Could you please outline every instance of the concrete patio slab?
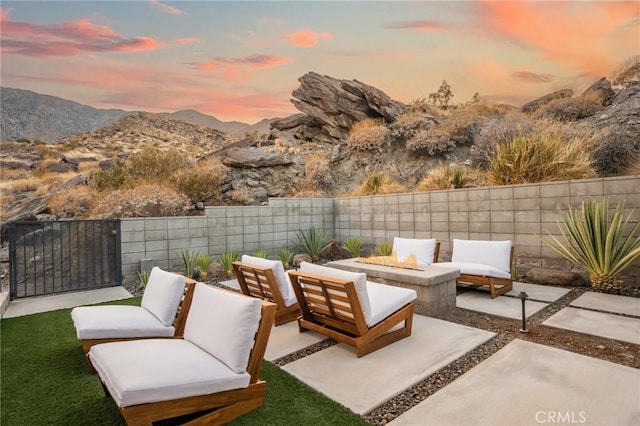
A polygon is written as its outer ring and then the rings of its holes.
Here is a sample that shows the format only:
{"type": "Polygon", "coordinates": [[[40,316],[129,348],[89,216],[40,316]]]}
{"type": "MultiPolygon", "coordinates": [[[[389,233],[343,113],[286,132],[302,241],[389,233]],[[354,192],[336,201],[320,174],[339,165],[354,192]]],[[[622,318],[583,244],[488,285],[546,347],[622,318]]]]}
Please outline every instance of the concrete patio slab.
{"type": "Polygon", "coordinates": [[[15,300],[10,302],[2,318],[9,318],[62,309],[111,301],[124,299],[133,297],[123,286],[117,286],[93,290],[36,297],[15,300]]]}
{"type": "Polygon", "coordinates": [[[308,385],[359,414],[365,414],[463,355],[474,348],[491,339],[496,334],[485,331],[420,315],[414,315],[412,335],[361,358],[357,358],[354,349],[350,346],[341,343],[285,365],[283,369],[289,372],[308,385]]]}
{"type": "Polygon", "coordinates": [[[552,424],[614,425],[640,425],[640,370],[546,346],[520,340],[515,340],[492,356],[390,423],[394,426],[411,425],[529,425],[552,424]]]}
{"type": "Polygon", "coordinates": [[[569,306],[579,307],[623,314],[631,315],[640,317],[640,298],[629,297],[614,295],[592,292],[590,291],[583,294],[572,302],[569,306]]]}
{"type": "Polygon", "coordinates": [[[547,302],[553,302],[559,299],[563,296],[571,291],[571,289],[549,286],[525,283],[517,282],[513,282],[513,290],[505,294],[508,296],[518,297],[521,291],[526,292],[529,298],[533,300],[547,302]]]}
{"type": "Polygon", "coordinates": [[[220,281],[220,285],[221,284],[225,286],[239,291],[240,289],[240,287],[237,279],[234,279],[230,280],[220,281]]]}
{"type": "MultiPolygon", "coordinates": [[[[470,291],[460,294],[456,298],[457,307],[470,310],[513,319],[522,319],[522,303],[520,299],[509,297],[500,296],[492,300],[489,295],[484,293],[470,291]]],[[[525,307],[525,314],[527,318],[549,305],[545,303],[527,300],[525,307]]]]}
{"type": "Polygon", "coordinates": [[[627,317],[575,308],[568,307],[561,310],[543,322],[542,324],[547,326],[569,330],[591,335],[614,339],[636,344],[640,344],[640,319],[627,317]]]}
{"type": "Polygon", "coordinates": [[[273,328],[270,334],[268,344],[265,355],[265,359],[272,361],[295,352],[326,339],[327,337],[312,331],[307,331],[303,333],[299,332],[297,321],[293,321],[273,328]]]}

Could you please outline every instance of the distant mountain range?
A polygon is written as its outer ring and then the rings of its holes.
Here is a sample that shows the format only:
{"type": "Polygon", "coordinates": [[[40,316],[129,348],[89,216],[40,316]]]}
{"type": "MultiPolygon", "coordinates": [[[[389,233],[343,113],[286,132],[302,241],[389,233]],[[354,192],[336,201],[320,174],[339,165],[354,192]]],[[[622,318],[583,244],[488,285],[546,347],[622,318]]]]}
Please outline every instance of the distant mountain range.
{"type": "MultiPolygon", "coordinates": [[[[135,112],[118,109],[98,109],[72,101],[53,96],[40,94],[32,91],[14,88],[0,87],[0,104],[1,108],[0,121],[1,141],[25,139],[49,142],[65,137],[77,134],[94,131],[109,125],[124,116],[135,112]]],[[[240,138],[245,134],[256,132],[260,134],[269,132],[270,123],[274,119],[266,119],[253,125],[235,121],[226,122],[194,110],[182,110],[164,114],[171,118],[212,128],[240,138]]]]}

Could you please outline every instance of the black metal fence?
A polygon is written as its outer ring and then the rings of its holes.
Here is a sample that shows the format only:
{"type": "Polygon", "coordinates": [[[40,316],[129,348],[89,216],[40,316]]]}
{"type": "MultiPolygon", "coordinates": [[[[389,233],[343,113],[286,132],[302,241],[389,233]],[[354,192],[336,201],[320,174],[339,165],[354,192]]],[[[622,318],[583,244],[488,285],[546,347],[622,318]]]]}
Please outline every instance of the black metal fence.
{"type": "Polygon", "coordinates": [[[69,221],[15,222],[8,224],[10,287],[10,299],[97,288],[121,285],[122,281],[120,239],[120,220],[74,220],[69,221]]]}

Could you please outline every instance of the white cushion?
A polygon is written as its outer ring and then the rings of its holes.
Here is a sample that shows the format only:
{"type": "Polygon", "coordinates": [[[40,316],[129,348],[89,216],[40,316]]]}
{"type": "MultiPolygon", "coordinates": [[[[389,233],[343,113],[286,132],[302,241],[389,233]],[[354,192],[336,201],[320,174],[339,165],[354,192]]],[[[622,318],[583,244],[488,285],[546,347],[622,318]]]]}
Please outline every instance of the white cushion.
{"type": "Polygon", "coordinates": [[[434,260],[436,241],[435,239],[415,239],[394,237],[393,244],[393,252],[395,252],[399,261],[405,260],[410,254],[414,254],[417,259],[418,265],[425,266],[431,265],[434,260]]]}
{"type": "Polygon", "coordinates": [[[285,273],[282,262],[278,260],[270,260],[262,258],[245,255],[243,255],[241,261],[246,264],[266,268],[272,269],[281,295],[284,300],[285,306],[290,306],[296,303],[297,301],[295,294],[291,286],[290,281],[285,273]]]}
{"type": "Polygon", "coordinates": [[[370,320],[367,325],[371,327],[383,320],[404,306],[417,299],[417,294],[414,290],[377,283],[367,281],[367,290],[371,306],[372,314],[370,320]]]}
{"type": "Polygon", "coordinates": [[[495,277],[496,278],[504,278],[509,279],[511,278],[511,274],[507,272],[489,265],[475,263],[461,262],[444,262],[436,264],[438,266],[447,267],[455,269],[459,269],[461,274],[495,277]]]}
{"type": "Polygon", "coordinates": [[[147,339],[134,341],[107,343],[93,346],[89,353],[91,362],[117,404],[121,407],[215,393],[227,390],[245,388],[249,385],[250,376],[247,372],[235,373],[223,363],[192,343],[181,339],[147,339]]]}
{"type": "Polygon", "coordinates": [[[369,323],[371,318],[371,307],[367,291],[366,278],[366,273],[356,273],[318,265],[307,262],[302,262],[300,265],[300,271],[305,273],[342,279],[354,282],[356,291],[363,313],[366,322],[369,323]]]}
{"type": "Polygon", "coordinates": [[[463,240],[462,240],[453,239],[452,257],[451,262],[466,263],[473,263],[477,264],[488,265],[506,272],[510,274],[511,267],[510,260],[512,242],[510,240],[502,241],[463,240]]]}
{"type": "Polygon", "coordinates": [[[158,337],[170,337],[174,335],[175,330],[173,326],[165,326],[152,314],[144,308],[137,306],[112,305],[114,306],[99,306],[77,307],[72,310],[71,315],[76,331],[79,340],[94,339],[127,338],[158,337]]]}
{"type": "Polygon", "coordinates": [[[153,314],[163,325],[168,326],[172,324],[175,318],[180,303],[184,294],[185,282],[185,277],[165,271],[155,266],[151,271],[147,284],[144,291],[141,306],[153,314]]]}
{"type": "Polygon", "coordinates": [[[195,344],[225,364],[237,374],[246,371],[249,357],[261,317],[261,300],[211,287],[197,282],[185,328],[184,339],[195,344]]]}

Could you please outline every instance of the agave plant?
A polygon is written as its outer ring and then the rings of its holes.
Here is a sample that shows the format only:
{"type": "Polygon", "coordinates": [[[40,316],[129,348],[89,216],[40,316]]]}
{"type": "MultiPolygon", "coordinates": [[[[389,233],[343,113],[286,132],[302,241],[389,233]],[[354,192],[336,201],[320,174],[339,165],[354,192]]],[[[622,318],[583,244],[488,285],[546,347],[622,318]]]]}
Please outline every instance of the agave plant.
{"type": "Polygon", "coordinates": [[[299,231],[296,233],[297,241],[293,243],[301,250],[302,250],[310,256],[313,262],[316,262],[319,258],[320,253],[327,247],[326,238],[326,232],[313,227],[305,231],[299,231]]]}
{"type": "Polygon", "coordinates": [[[231,277],[233,273],[233,268],[232,263],[236,261],[240,260],[240,256],[239,252],[235,251],[230,251],[219,256],[217,263],[224,273],[227,278],[231,277]]]}
{"type": "Polygon", "coordinates": [[[392,253],[393,248],[392,244],[386,241],[383,241],[376,246],[376,251],[379,255],[384,256],[390,256],[392,253]]]}
{"type": "Polygon", "coordinates": [[[211,266],[212,260],[210,256],[206,255],[202,255],[197,258],[197,266],[200,272],[200,278],[199,276],[200,281],[206,282],[208,279],[208,274],[211,266]]]}
{"type": "Polygon", "coordinates": [[[254,257],[256,257],[265,259],[267,258],[267,254],[266,250],[259,248],[252,253],[253,258],[254,257]]]}
{"type": "Polygon", "coordinates": [[[618,289],[621,283],[617,275],[640,258],[640,236],[637,232],[640,228],[640,222],[627,231],[633,211],[625,219],[623,216],[624,202],[619,202],[612,216],[608,221],[608,200],[604,199],[601,204],[593,199],[584,199],[580,210],[570,209],[563,213],[563,227],[559,222],[558,225],[563,241],[548,233],[548,239],[542,238],[543,242],[565,258],[588,271],[593,288],[598,290],[609,291],[618,289]]]}
{"type": "Polygon", "coordinates": [[[143,270],[137,273],[142,289],[144,289],[146,286],[148,282],[150,276],[150,272],[146,270],[143,270]]]}
{"type": "Polygon", "coordinates": [[[278,253],[278,257],[283,264],[285,270],[290,268],[290,263],[293,256],[293,252],[290,249],[286,248],[282,248],[278,253]]]}
{"type": "Polygon", "coordinates": [[[185,275],[185,276],[189,277],[193,277],[195,270],[197,266],[197,262],[200,255],[198,251],[184,249],[181,253],[181,260],[185,275]]]}
{"type": "Polygon", "coordinates": [[[363,246],[363,242],[361,238],[357,237],[349,237],[345,239],[342,245],[342,249],[346,250],[353,257],[358,257],[363,246]]]}

